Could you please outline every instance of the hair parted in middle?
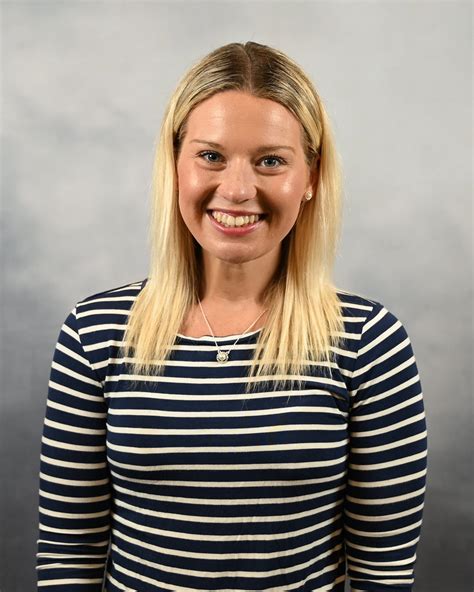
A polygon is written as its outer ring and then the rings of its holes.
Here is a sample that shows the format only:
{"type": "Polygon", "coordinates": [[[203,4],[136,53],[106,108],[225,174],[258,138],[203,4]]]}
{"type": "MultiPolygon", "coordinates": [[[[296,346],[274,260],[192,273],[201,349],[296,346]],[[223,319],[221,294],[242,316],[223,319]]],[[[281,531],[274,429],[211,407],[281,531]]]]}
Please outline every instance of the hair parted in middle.
{"type": "Polygon", "coordinates": [[[133,304],[124,338],[124,353],[136,373],[159,374],[163,372],[172,345],[187,313],[198,301],[202,270],[199,245],[186,226],[179,211],[176,164],[190,112],[204,100],[219,92],[237,90],[280,103],[301,123],[304,152],[307,164],[316,174],[312,200],[304,204],[292,229],[282,242],[282,256],[279,267],[264,294],[264,302],[269,311],[266,323],[259,335],[246,386],[247,393],[269,377],[275,390],[288,382],[277,377],[290,374],[299,384],[309,363],[316,363],[332,376],[331,367],[334,349],[340,346],[344,330],[340,301],[332,277],[340,231],[342,208],[340,166],[327,114],[323,104],[311,81],[300,66],[279,50],[254,42],[228,44],[216,49],[194,64],[180,81],[167,106],[160,131],[153,169],[152,206],[149,241],[151,245],[150,268],[146,284],[133,304]]]}

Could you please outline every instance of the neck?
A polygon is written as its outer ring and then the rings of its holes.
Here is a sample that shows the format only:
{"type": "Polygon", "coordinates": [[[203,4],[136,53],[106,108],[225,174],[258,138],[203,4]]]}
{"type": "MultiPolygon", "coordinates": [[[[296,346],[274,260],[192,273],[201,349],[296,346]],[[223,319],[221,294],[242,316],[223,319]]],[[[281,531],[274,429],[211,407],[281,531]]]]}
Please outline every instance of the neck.
{"type": "Polygon", "coordinates": [[[201,301],[210,304],[214,307],[224,311],[244,309],[251,307],[264,307],[265,292],[273,277],[279,265],[279,253],[270,253],[258,259],[244,262],[229,262],[216,259],[204,251],[202,261],[204,271],[200,297],[201,301]]]}

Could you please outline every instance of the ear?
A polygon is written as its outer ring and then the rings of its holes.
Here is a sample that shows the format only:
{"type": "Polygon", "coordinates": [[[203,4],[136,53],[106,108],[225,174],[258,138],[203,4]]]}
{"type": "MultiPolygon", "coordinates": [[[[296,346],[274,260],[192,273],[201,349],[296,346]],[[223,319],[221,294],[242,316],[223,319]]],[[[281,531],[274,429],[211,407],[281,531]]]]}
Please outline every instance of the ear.
{"type": "MultiPolygon", "coordinates": [[[[305,189],[304,196],[307,192],[311,192],[313,194],[313,198],[316,195],[319,177],[319,157],[315,157],[313,160],[312,165],[309,172],[309,178],[308,183],[305,189]]],[[[306,200],[303,198],[301,203],[305,203],[306,200]]]]}
{"type": "Polygon", "coordinates": [[[319,161],[319,155],[316,155],[313,160],[310,170],[310,182],[309,180],[310,185],[307,190],[312,192],[315,196],[317,188],[319,179],[320,170],[319,161]]]}
{"type": "Polygon", "coordinates": [[[178,174],[178,163],[176,155],[175,154],[174,165],[174,188],[176,195],[178,192],[178,184],[179,179],[178,174]]]}

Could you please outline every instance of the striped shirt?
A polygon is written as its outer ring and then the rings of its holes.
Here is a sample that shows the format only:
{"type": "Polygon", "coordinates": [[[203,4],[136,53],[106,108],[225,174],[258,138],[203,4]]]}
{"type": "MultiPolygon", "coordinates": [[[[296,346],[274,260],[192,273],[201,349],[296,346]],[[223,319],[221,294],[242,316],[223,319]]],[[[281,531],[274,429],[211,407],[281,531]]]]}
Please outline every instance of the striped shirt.
{"type": "MultiPolygon", "coordinates": [[[[178,333],[163,376],[132,376],[119,352],[130,308],[145,283],[145,279],[90,296],[76,303],[60,329],[51,368],[40,458],[39,533],[36,568],[39,588],[56,592],[274,591],[343,591],[346,575],[354,591],[412,591],[417,544],[420,536],[427,464],[427,436],[422,390],[411,342],[401,322],[380,303],[351,292],[337,291],[343,305],[344,347],[335,350],[332,379],[311,363],[298,388],[271,390],[271,378],[256,393],[244,394],[246,375],[260,330],[244,333],[225,364],[216,363],[216,346],[211,336],[187,337],[178,333]]],[[[231,346],[239,335],[216,338],[220,346],[231,346]]]]}

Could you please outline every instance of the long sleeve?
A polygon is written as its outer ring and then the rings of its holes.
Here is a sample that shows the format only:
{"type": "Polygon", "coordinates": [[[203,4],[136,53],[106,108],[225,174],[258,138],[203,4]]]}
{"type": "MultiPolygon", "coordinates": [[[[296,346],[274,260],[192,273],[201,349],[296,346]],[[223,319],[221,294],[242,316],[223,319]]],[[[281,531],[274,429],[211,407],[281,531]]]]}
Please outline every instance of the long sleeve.
{"type": "Polygon", "coordinates": [[[110,484],[106,460],[106,408],[102,385],[97,374],[92,367],[82,345],[74,308],[67,317],[60,331],[52,362],[42,440],[40,461],[39,524],[39,538],[37,542],[37,563],[38,589],[46,589],[52,592],[99,592],[102,588],[109,539],[110,519],[110,484]]]}
{"type": "Polygon", "coordinates": [[[401,322],[380,303],[376,303],[364,324],[351,379],[350,445],[348,475],[345,504],[345,541],[348,570],[352,592],[366,591],[377,592],[400,591],[407,592],[412,590],[417,546],[421,530],[427,467],[427,439],[426,422],[421,384],[410,340],[401,322]]]}

